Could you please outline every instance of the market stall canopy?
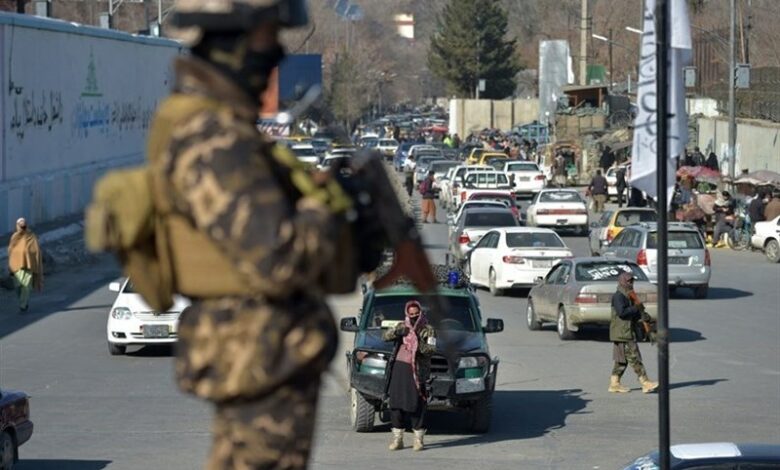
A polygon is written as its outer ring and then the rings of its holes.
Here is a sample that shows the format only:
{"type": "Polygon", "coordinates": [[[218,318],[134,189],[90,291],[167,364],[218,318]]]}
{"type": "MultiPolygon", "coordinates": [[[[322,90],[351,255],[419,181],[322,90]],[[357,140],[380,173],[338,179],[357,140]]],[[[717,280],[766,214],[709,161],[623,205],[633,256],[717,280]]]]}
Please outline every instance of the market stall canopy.
{"type": "Polygon", "coordinates": [[[739,178],[734,182],[737,184],[750,184],[758,186],[767,185],[777,186],[780,187],[780,173],[768,170],[757,170],[739,178]]]}
{"type": "Polygon", "coordinates": [[[702,166],[683,166],[678,169],[677,174],[678,177],[690,177],[696,180],[717,184],[721,179],[721,175],[717,170],[713,170],[702,166]]]}

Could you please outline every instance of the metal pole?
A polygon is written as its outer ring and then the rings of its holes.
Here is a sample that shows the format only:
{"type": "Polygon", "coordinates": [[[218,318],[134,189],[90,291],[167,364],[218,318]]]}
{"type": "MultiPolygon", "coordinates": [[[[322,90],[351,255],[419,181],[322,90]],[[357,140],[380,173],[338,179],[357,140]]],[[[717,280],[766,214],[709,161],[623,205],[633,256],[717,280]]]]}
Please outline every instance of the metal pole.
{"type": "Polygon", "coordinates": [[[587,85],[587,41],[589,36],[588,31],[588,0],[581,0],[581,28],[580,51],[580,85],[587,85]]]}
{"type": "Polygon", "coordinates": [[[658,137],[656,171],[658,196],[657,201],[658,223],[657,227],[658,307],[657,319],[658,323],[659,417],[659,453],[661,470],[669,470],[671,462],[670,457],[670,427],[669,374],[668,261],[668,245],[667,166],[669,149],[668,144],[668,67],[669,27],[669,0],[656,0],[656,55],[657,109],[658,137]]]}
{"type": "Polygon", "coordinates": [[[158,15],[157,19],[158,29],[158,36],[162,38],[162,16],[163,12],[162,5],[162,0],[158,0],[158,15]]]}
{"type": "Polygon", "coordinates": [[[609,56],[609,72],[610,78],[609,85],[609,89],[612,90],[613,86],[614,79],[613,70],[613,30],[611,27],[609,30],[608,54],[609,56]]]}
{"type": "Polygon", "coordinates": [[[109,0],[108,5],[108,28],[111,29],[113,28],[113,0],[109,0]]]}
{"type": "Polygon", "coordinates": [[[736,135],[735,98],[736,65],[735,60],[736,20],[736,0],[730,0],[730,29],[729,52],[729,95],[728,112],[729,116],[728,139],[729,165],[729,176],[731,179],[732,188],[735,177],[736,169],[736,135]]]}

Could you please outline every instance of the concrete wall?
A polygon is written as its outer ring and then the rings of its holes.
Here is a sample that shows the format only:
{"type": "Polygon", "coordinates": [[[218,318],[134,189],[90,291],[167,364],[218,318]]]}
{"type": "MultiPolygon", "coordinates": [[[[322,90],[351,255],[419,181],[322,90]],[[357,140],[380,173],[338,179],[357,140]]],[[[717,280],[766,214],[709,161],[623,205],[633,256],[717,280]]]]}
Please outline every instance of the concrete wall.
{"type": "Polygon", "coordinates": [[[0,148],[0,234],[12,230],[17,217],[25,216],[33,225],[80,212],[89,200],[93,183],[106,169],[141,162],[148,128],[157,103],[169,90],[172,78],[171,61],[181,50],[178,43],[168,40],[136,36],[63,22],[9,14],[0,14],[0,71],[2,91],[0,98],[2,141],[0,148]]]}
{"type": "Polygon", "coordinates": [[[486,128],[496,128],[506,131],[519,124],[524,124],[532,122],[537,118],[539,103],[537,99],[516,100],[512,101],[500,100],[493,101],[489,100],[455,99],[449,101],[450,117],[450,131],[465,136],[472,132],[479,131],[486,128]]]}
{"type": "MultiPolygon", "coordinates": [[[[780,172],[780,123],[775,123],[764,121],[748,121],[738,120],[737,125],[736,148],[736,174],[739,175],[744,168],[750,171],[763,170],[768,170],[780,172]]],[[[705,154],[714,151],[719,157],[722,174],[728,174],[727,152],[728,144],[728,120],[719,118],[701,118],[698,120],[699,126],[699,136],[698,145],[705,154]]]]}

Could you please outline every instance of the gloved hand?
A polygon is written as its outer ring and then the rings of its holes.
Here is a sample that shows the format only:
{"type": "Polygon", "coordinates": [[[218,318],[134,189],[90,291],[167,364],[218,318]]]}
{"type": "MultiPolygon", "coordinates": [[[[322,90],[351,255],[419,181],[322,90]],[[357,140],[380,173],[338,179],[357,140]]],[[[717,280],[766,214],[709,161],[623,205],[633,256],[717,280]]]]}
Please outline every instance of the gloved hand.
{"type": "Polygon", "coordinates": [[[395,332],[397,336],[401,336],[401,337],[405,336],[409,333],[409,329],[402,323],[398,323],[395,327],[395,332]]]}

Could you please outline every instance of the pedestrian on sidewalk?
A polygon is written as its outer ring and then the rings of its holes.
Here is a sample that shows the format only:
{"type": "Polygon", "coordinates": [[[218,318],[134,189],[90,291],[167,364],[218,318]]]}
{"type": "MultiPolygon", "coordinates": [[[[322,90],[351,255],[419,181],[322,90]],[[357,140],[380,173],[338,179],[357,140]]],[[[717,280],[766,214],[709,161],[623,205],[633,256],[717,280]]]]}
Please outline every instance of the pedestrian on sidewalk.
{"type": "Polygon", "coordinates": [[[33,288],[40,292],[43,286],[43,269],[42,254],[37,236],[28,228],[25,218],[19,218],[16,223],[16,231],[11,237],[8,249],[9,270],[13,278],[16,292],[18,297],[20,312],[28,311],[30,293],[33,288]]]}
{"type": "Polygon", "coordinates": [[[425,432],[424,421],[428,395],[427,386],[430,370],[430,358],[436,349],[435,331],[428,322],[421,305],[417,300],[410,300],[404,307],[404,321],[385,331],[382,338],[386,341],[396,343],[396,353],[393,359],[389,380],[388,391],[392,430],[392,439],[389,450],[403,450],[403,436],[409,420],[415,437],[413,447],[415,451],[423,450],[425,432]]]}
{"type": "Polygon", "coordinates": [[[618,277],[618,287],[612,298],[611,305],[610,339],[613,343],[613,356],[614,362],[608,391],[614,393],[626,393],[631,390],[627,387],[621,385],[620,381],[628,365],[631,365],[639,380],[644,394],[657,390],[658,384],[649,380],[638,348],[636,332],[639,321],[652,322],[643,305],[638,299],[634,291],[634,275],[629,272],[623,272],[618,277]]]}
{"type": "Polygon", "coordinates": [[[588,187],[588,192],[592,198],[594,211],[595,213],[599,213],[603,212],[608,193],[608,183],[606,179],[602,174],[600,169],[597,169],[595,175],[592,179],[588,187]]]}
{"type": "Polygon", "coordinates": [[[435,194],[433,186],[434,180],[434,171],[430,170],[427,174],[426,178],[420,183],[419,191],[420,191],[422,198],[421,208],[423,223],[428,223],[428,218],[430,214],[431,223],[436,223],[436,215],[435,194]]]}
{"type": "Polygon", "coordinates": [[[405,178],[405,185],[408,195],[411,199],[413,193],[414,185],[414,175],[416,167],[415,159],[413,155],[409,155],[404,162],[403,167],[405,178]]]}
{"type": "Polygon", "coordinates": [[[626,170],[625,166],[619,166],[616,172],[616,187],[618,207],[622,209],[624,202],[624,194],[627,188],[626,174],[626,170]]]}

